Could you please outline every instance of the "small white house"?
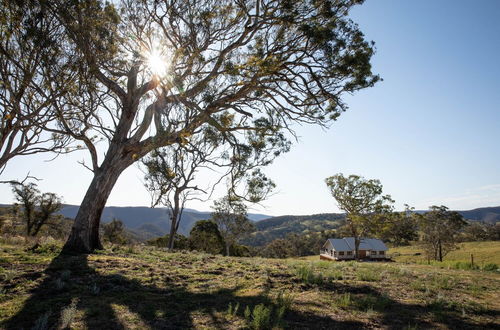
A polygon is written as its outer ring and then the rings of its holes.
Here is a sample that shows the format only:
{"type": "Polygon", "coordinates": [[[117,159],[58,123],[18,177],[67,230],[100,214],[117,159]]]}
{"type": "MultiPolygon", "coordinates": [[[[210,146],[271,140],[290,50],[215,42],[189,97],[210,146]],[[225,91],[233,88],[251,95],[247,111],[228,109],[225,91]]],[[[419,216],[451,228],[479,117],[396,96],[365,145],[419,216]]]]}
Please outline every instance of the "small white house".
{"type": "MultiPolygon", "coordinates": [[[[328,239],[324,244],[319,255],[321,259],[336,260],[345,260],[354,259],[355,250],[354,237],[347,237],[349,238],[335,239],[328,239]]],[[[383,260],[388,259],[386,252],[388,249],[386,245],[379,239],[369,238],[361,238],[359,249],[359,258],[362,259],[383,260]]]]}

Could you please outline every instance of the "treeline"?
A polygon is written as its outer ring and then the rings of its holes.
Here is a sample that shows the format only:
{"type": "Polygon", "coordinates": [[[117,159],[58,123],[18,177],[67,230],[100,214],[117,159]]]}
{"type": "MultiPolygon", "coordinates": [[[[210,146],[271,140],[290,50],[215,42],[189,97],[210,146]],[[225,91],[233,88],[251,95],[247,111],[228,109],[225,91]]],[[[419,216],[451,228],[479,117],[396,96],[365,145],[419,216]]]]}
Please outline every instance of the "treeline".
{"type": "MultiPolygon", "coordinates": [[[[403,246],[411,244],[420,244],[425,245],[428,240],[429,255],[439,254],[439,246],[436,242],[433,248],[433,237],[437,242],[444,234],[449,236],[441,239],[445,245],[441,247],[441,254],[445,254],[454,247],[453,244],[457,242],[480,241],[491,241],[500,240],[500,223],[493,224],[484,222],[472,221],[466,221],[456,233],[450,230],[453,226],[449,223],[440,223],[432,218],[431,212],[427,218],[426,213],[420,214],[407,211],[403,212],[396,212],[373,218],[369,225],[367,237],[373,237],[378,238],[392,246],[403,246]]],[[[254,247],[250,250],[255,255],[271,258],[283,258],[305,256],[318,254],[322,246],[328,238],[337,238],[350,237],[350,232],[344,219],[338,229],[316,232],[309,232],[300,234],[290,233],[283,238],[278,238],[260,247],[254,247]]]]}
{"type": "Polygon", "coordinates": [[[462,242],[481,241],[495,241],[500,240],[500,222],[495,224],[484,222],[471,221],[463,230],[458,236],[458,240],[462,242]]]}
{"type": "MultiPolygon", "coordinates": [[[[395,212],[371,218],[367,237],[376,237],[393,246],[408,245],[412,243],[421,244],[427,247],[428,254],[433,258],[440,259],[455,247],[454,243],[470,241],[500,240],[500,223],[496,224],[483,223],[475,221],[467,222],[455,212],[449,211],[445,208],[438,208],[423,214],[416,213],[408,210],[401,212],[395,212]]],[[[345,220],[341,220],[338,224],[339,228],[332,230],[310,231],[303,233],[288,233],[285,237],[275,239],[268,243],[260,246],[246,246],[238,243],[246,240],[234,240],[228,245],[216,222],[209,220],[201,220],[196,223],[187,237],[179,234],[175,234],[173,249],[197,251],[216,254],[245,257],[257,256],[269,258],[280,258],[297,257],[318,254],[325,241],[329,238],[336,238],[349,237],[349,229],[345,220]]],[[[115,220],[103,226],[103,239],[113,244],[123,244],[130,243],[130,237],[119,220],[115,220]]],[[[169,235],[164,236],[149,240],[146,244],[168,249],[169,235]]]]}
{"type": "MultiPolygon", "coordinates": [[[[209,253],[236,256],[258,256],[274,258],[284,258],[318,254],[325,241],[329,238],[352,237],[352,228],[344,214],[321,214],[309,216],[283,216],[253,225],[246,217],[246,210],[243,206],[239,211],[233,207],[240,204],[224,199],[217,202],[211,219],[196,222],[188,237],[175,233],[172,247],[169,234],[146,242],[151,245],[180,250],[202,251],[209,253]],[[263,238],[264,244],[259,244],[259,237],[263,238]]],[[[416,212],[408,207],[402,212],[393,212],[371,213],[364,216],[353,217],[359,230],[363,231],[363,237],[376,237],[393,246],[407,245],[415,242],[423,246],[428,256],[439,261],[460,242],[473,241],[500,240],[500,223],[493,224],[474,221],[467,221],[457,212],[448,210],[445,206],[433,206],[427,213],[416,212]]],[[[12,188],[17,203],[12,206],[0,209],[0,235],[20,235],[33,238],[47,236],[57,239],[67,239],[73,221],[56,214],[61,207],[61,198],[54,194],[40,192],[35,184],[13,184],[12,188]]],[[[112,245],[136,244],[140,241],[118,218],[100,226],[100,233],[104,240],[112,245]]]]}
{"type": "Polygon", "coordinates": [[[301,234],[291,233],[282,239],[276,239],[262,247],[254,247],[253,250],[254,255],[270,258],[285,258],[318,254],[325,241],[329,238],[337,237],[337,234],[335,230],[329,231],[313,232],[301,234]]]}
{"type": "Polygon", "coordinates": [[[289,234],[296,234],[300,235],[314,232],[331,231],[340,227],[344,222],[345,218],[345,214],[328,213],[320,214],[301,216],[281,216],[257,222],[255,225],[256,231],[252,233],[247,237],[242,240],[243,244],[256,247],[265,245],[277,239],[283,239],[289,234]]]}
{"type": "MultiPolygon", "coordinates": [[[[235,242],[232,242],[228,245],[225,239],[221,233],[218,226],[214,221],[208,220],[200,220],[195,223],[188,237],[178,234],[175,235],[173,243],[173,250],[187,250],[204,252],[212,254],[216,254],[246,257],[253,255],[251,249],[243,245],[240,245],[235,242]],[[225,247],[229,245],[229,250],[225,247]]],[[[167,233],[167,235],[154,239],[148,241],[147,244],[162,248],[168,248],[168,245],[170,236],[167,233]]]]}

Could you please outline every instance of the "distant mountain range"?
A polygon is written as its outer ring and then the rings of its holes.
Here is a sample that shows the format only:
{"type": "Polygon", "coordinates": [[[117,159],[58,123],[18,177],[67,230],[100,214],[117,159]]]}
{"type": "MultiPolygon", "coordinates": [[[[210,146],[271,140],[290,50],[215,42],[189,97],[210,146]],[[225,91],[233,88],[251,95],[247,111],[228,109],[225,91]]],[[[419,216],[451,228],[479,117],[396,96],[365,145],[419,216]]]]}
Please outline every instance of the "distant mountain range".
{"type": "Polygon", "coordinates": [[[500,206],[498,207],[491,207],[477,208],[472,210],[464,211],[458,211],[463,217],[469,220],[479,221],[489,223],[496,224],[494,223],[500,222],[500,206]]]}
{"type": "MultiPolygon", "coordinates": [[[[335,229],[339,227],[345,218],[345,214],[341,213],[325,213],[321,214],[296,216],[282,216],[274,217],[260,221],[256,224],[257,230],[242,242],[246,245],[259,246],[264,245],[278,238],[283,238],[289,233],[304,234],[310,232],[317,232],[335,229]]],[[[465,218],[472,221],[478,221],[492,223],[500,222],[500,207],[486,207],[463,211],[457,211],[465,218]]],[[[428,211],[415,211],[422,214],[428,211]]]]}
{"type": "MultiPolygon", "coordinates": [[[[135,207],[105,207],[101,219],[105,223],[109,222],[114,218],[120,219],[128,229],[134,233],[139,238],[144,240],[164,235],[168,233],[170,229],[169,211],[165,208],[135,207]]],[[[192,209],[185,209],[182,215],[181,221],[179,225],[179,233],[183,235],[188,235],[195,222],[202,220],[210,219],[210,212],[199,211],[192,209]]],[[[75,218],[80,206],[70,205],[65,205],[60,212],[63,216],[70,218],[75,218]]],[[[259,221],[270,217],[269,216],[261,214],[248,214],[249,218],[254,221],[259,221]]]]}
{"type": "MultiPolygon", "coordinates": [[[[262,214],[249,214],[249,218],[256,222],[257,230],[248,241],[243,243],[254,245],[260,245],[265,244],[277,238],[283,238],[289,233],[305,233],[309,231],[318,231],[335,229],[340,225],[345,216],[341,213],[325,213],[312,215],[291,215],[274,217],[262,214]]],[[[169,213],[167,209],[163,208],[137,207],[112,207],[104,208],[102,221],[106,223],[115,218],[120,219],[131,232],[140,240],[145,240],[165,235],[169,232],[170,226],[169,213]]],[[[466,219],[491,223],[500,222],[500,206],[496,207],[487,207],[470,210],[459,211],[466,219]]],[[[210,213],[191,209],[185,209],[179,227],[179,233],[187,236],[196,221],[210,219],[210,213]]],[[[78,211],[79,206],[71,205],[65,205],[59,213],[68,218],[74,218],[78,211]]],[[[0,205],[1,207],[10,205],[0,205]]]]}

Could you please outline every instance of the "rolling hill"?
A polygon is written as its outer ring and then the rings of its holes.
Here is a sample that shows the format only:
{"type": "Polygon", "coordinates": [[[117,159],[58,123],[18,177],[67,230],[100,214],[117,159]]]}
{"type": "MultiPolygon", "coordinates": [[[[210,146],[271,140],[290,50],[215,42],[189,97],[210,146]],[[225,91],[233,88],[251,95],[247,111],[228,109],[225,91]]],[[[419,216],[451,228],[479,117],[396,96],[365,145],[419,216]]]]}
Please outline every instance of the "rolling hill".
{"type": "MultiPolygon", "coordinates": [[[[242,242],[252,246],[259,246],[264,245],[278,238],[283,238],[289,233],[296,233],[298,234],[310,232],[319,232],[325,230],[331,230],[339,227],[346,216],[341,213],[326,213],[322,214],[297,216],[280,216],[262,220],[256,224],[257,230],[247,239],[242,242]]],[[[469,210],[461,210],[457,211],[466,219],[472,221],[478,221],[492,223],[500,222],[500,207],[486,207],[469,210]]],[[[424,213],[427,211],[422,210],[415,212],[424,213]]]]}
{"type": "Polygon", "coordinates": [[[465,218],[469,220],[478,221],[489,223],[493,224],[500,221],[500,206],[496,207],[491,207],[477,208],[472,210],[464,211],[457,211],[465,218]]]}
{"type": "MultiPolygon", "coordinates": [[[[120,219],[129,230],[143,239],[149,239],[155,237],[162,236],[169,232],[170,228],[169,211],[165,208],[135,207],[105,207],[101,218],[104,223],[109,222],[114,218],[120,219]]],[[[204,212],[191,209],[184,209],[179,227],[179,233],[183,235],[188,235],[195,222],[210,218],[210,212],[204,212]]],[[[74,219],[80,206],[70,205],[65,205],[60,212],[63,216],[74,219]]],[[[254,221],[258,221],[270,217],[262,214],[249,214],[249,218],[254,221]]]]}
{"type": "MultiPolygon", "coordinates": [[[[324,213],[311,215],[289,215],[272,217],[262,214],[249,214],[249,218],[256,222],[257,231],[242,243],[254,246],[266,244],[277,238],[283,238],[289,233],[295,233],[318,232],[324,230],[330,230],[338,228],[344,218],[344,213],[324,213]]],[[[170,224],[168,210],[164,208],[136,207],[117,207],[111,206],[104,209],[102,217],[102,222],[108,222],[115,218],[122,220],[127,228],[140,240],[145,240],[167,234],[170,228],[170,224]]],[[[457,211],[469,220],[493,223],[500,222],[500,206],[494,207],[477,208],[472,210],[463,210],[457,211]]],[[[179,228],[179,234],[187,235],[196,221],[208,219],[211,213],[190,209],[185,209],[179,228]]],[[[77,213],[79,206],[71,205],[65,205],[60,213],[68,218],[74,218],[77,213]]],[[[424,213],[424,210],[416,212],[424,213]]],[[[0,205],[5,207],[10,205],[0,205]]]]}
{"type": "Polygon", "coordinates": [[[243,243],[253,246],[259,246],[264,245],[278,238],[283,238],[289,233],[295,233],[300,234],[310,232],[319,232],[325,230],[330,230],[338,228],[342,223],[345,217],[345,214],[333,213],[325,213],[321,214],[298,216],[293,216],[289,215],[285,216],[280,216],[266,219],[256,223],[257,231],[251,234],[251,236],[243,241],[243,243]]]}

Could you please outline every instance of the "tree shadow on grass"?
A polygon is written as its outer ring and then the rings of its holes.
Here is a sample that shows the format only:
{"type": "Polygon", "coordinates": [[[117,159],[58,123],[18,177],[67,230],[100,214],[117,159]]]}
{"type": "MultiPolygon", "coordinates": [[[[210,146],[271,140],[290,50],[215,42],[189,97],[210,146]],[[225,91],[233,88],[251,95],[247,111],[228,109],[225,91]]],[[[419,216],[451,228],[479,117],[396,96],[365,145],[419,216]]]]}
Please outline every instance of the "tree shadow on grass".
{"type": "Polygon", "coordinates": [[[378,313],[377,318],[373,322],[372,326],[393,329],[414,328],[423,329],[427,329],[445,326],[450,329],[476,329],[480,328],[495,329],[500,329],[499,324],[493,321],[486,324],[477,324],[464,316],[468,314],[483,315],[490,316],[492,320],[499,320],[500,313],[496,310],[486,308],[483,306],[469,306],[457,304],[445,297],[438,297],[431,299],[427,305],[413,304],[402,303],[390,298],[382,292],[369,285],[352,286],[338,281],[326,282],[318,286],[321,290],[334,292],[338,294],[349,294],[349,301],[347,304],[346,309],[364,312],[371,310],[378,313]]]}
{"type": "MultiPolygon", "coordinates": [[[[6,329],[46,329],[66,327],[76,313],[84,313],[76,319],[83,319],[85,324],[78,324],[78,326],[94,329],[117,329],[134,328],[179,329],[192,328],[196,326],[222,328],[229,327],[227,319],[223,316],[229,304],[241,306],[236,314],[242,318],[246,306],[253,307],[261,303],[277,311],[276,302],[265,294],[249,296],[236,296],[238,288],[217,290],[210,292],[191,292],[174,280],[165,277],[167,288],[163,288],[153,285],[145,285],[137,280],[128,278],[120,274],[102,275],[88,264],[87,255],[60,255],[55,257],[45,271],[46,276],[40,285],[31,291],[30,295],[19,312],[1,324],[0,327],[6,329]]],[[[356,321],[336,321],[329,317],[289,309],[285,315],[284,320],[290,328],[341,329],[363,328],[363,323],[356,321]]]]}

